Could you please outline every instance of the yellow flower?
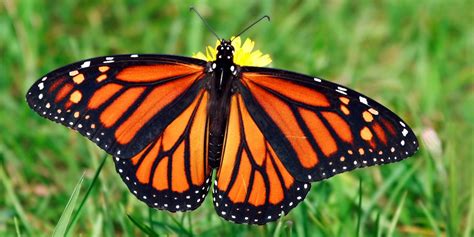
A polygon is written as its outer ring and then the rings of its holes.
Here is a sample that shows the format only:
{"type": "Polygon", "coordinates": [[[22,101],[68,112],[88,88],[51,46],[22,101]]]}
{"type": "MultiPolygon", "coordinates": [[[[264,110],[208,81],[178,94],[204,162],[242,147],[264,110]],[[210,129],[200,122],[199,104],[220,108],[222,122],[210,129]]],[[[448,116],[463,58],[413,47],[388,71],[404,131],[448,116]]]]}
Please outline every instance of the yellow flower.
{"type": "MultiPolygon", "coordinates": [[[[256,66],[261,67],[268,66],[272,61],[268,54],[264,54],[259,50],[252,51],[254,48],[255,42],[247,38],[242,45],[240,37],[231,37],[231,43],[235,50],[234,57],[234,63],[240,66],[256,66]]],[[[206,54],[201,52],[195,53],[192,57],[208,61],[215,61],[217,53],[217,48],[220,44],[220,41],[217,41],[215,47],[207,46],[206,49],[206,54]]]]}

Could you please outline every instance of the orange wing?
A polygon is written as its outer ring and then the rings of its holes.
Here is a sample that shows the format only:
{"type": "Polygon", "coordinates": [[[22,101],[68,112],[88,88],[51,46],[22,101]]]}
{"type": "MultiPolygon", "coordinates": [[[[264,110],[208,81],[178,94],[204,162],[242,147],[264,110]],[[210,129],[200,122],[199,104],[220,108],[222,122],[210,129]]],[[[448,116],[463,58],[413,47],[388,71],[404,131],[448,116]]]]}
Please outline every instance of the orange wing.
{"type": "Polygon", "coordinates": [[[42,116],[77,130],[107,152],[121,158],[129,158],[135,155],[156,138],[170,122],[174,120],[182,111],[188,108],[203,87],[205,75],[204,70],[206,62],[190,58],[162,55],[120,55],[114,56],[94,58],[66,66],[48,74],[34,84],[27,94],[28,105],[42,116]]]}
{"type": "Polygon", "coordinates": [[[172,211],[186,211],[195,209],[202,203],[208,192],[211,176],[211,169],[208,164],[207,153],[207,115],[206,106],[208,99],[207,92],[201,91],[194,101],[165,128],[162,134],[151,142],[139,153],[131,159],[114,159],[117,171],[130,190],[137,198],[146,203],[151,207],[172,211]]]}
{"type": "Polygon", "coordinates": [[[333,83],[295,73],[279,70],[263,68],[243,67],[239,90],[251,116],[269,143],[274,149],[277,156],[293,176],[297,179],[304,182],[310,182],[319,180],[363,166],[368,166],[389,163],[401,160],[414,154],[418,148],[416,137],[409,127],[395,114],[380,104],[361,94],[333,83]]]}
{"type": "Polygon", "coordinates": [[[275,153],[274,149],[252,118],[244,103],[240,94],[232,96],[229,122],[223,154],[214,189],[214,205],[218,214],[228,220],[239,223],[262,224],[278,219],[281,215],[287,213],[304,199],[310,188],[310,183],[297,181],[288,171],[275,153]]]}

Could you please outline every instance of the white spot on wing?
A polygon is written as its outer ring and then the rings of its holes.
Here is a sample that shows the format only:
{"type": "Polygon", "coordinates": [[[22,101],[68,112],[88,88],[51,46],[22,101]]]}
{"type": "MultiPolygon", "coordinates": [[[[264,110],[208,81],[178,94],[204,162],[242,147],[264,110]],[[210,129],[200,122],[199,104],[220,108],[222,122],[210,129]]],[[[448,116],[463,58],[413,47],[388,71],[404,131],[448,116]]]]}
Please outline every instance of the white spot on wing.
{"type": "Polygon", "coordinates": [[[137,54],[133,54],[131,55],[130,56],[130,57],[135,58],[139,57],[138,56],[137,54]]]}
{"type": "Polygon", "coordinates": [[[89,61],[85,61],[81,66],[81,68],[85,68],[89,67],[91,62],[89,61]]]}
{"type": "Polygon", "coordinates": [[[38,84],[38,86],[39,90],[43,90],[44,88],[44,83],[42,82],[38,84]]]}
{"type": "Polygon", "coordinates": [[[321,79],[314,77],[314,81],[319,82],[321,82],[321,79]]]}
{"type": "Polygon", "coordinates": [[[404,137],[405,136],[408,134],[408,130],[407,129],[403,129],[402,133],[404,137]]]}
{"type": "Polygon", "coordinates": [[[368,102],[366,98],[361,96],[359,96],[359,99],[361,103],[368,105],[368,102]]]}
{"type": "Polygon", "coordinates": [[[338,85],[337,89],[343,91],[347,91],[347,89],[343,87],[339,86],[338,85]]]}

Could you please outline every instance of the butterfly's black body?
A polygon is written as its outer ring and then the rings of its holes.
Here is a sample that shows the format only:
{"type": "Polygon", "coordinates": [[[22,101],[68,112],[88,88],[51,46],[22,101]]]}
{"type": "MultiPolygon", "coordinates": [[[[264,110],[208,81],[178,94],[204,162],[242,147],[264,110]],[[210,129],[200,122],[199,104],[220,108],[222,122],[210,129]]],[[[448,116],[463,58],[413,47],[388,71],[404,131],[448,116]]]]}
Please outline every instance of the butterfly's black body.
{"type": "Polygon", "coordinates": [[[207,67],[208,73],[213,73],[208,82],[207,88],[210,93],[210,102],[208,108],[209,118],[208,122],[209,130],[209,144],[208,151],[209,163],[213,168],[218,167],[222,155],[222,151],[225,135],[225,130],[227,126],[230,105],[230,100],[233,89],[233,83],[237,70],[237,66],[234,64],[233,59],[234,49],[230,41],[222,40],[217,49],[218,52],[215,61],[209,63],[207,67]]]}

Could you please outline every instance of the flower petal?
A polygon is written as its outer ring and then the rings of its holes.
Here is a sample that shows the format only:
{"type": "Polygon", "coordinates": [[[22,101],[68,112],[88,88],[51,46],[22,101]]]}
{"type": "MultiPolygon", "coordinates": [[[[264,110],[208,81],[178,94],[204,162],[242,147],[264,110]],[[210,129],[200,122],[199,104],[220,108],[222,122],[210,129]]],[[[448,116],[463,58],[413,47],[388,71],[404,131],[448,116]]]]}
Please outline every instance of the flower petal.
{"type": "Polygon", "coordinates": [[[208,46],[206,49],[206,54],[208,61],[212,61],[216,60],[217,49],[216,51],[216,49],[211,47],[212,46],[208,46]]]}
{"type": "Polygon", "coordinates": [[[249,53],[253,50],[254,46],[254,42],[247,38],[244,43],[242,47],[242,51],[248,53],[249,53]]]}
{"type": "Polygon", "coordinates": [[[234,49],[237,53],[237,50],[241,48],[241,38],[239,37],[235,38],[234,36],[232,37],[231,38],[231,43],[234,48],[234,49]]]}
{"type": "Polygon", "coordinates": [[[193,53],[192,57],[195,58],[203,60],[206,60],[207,62],[208,58],[201,52],[199,52],[194,54],[193,53]]]}

